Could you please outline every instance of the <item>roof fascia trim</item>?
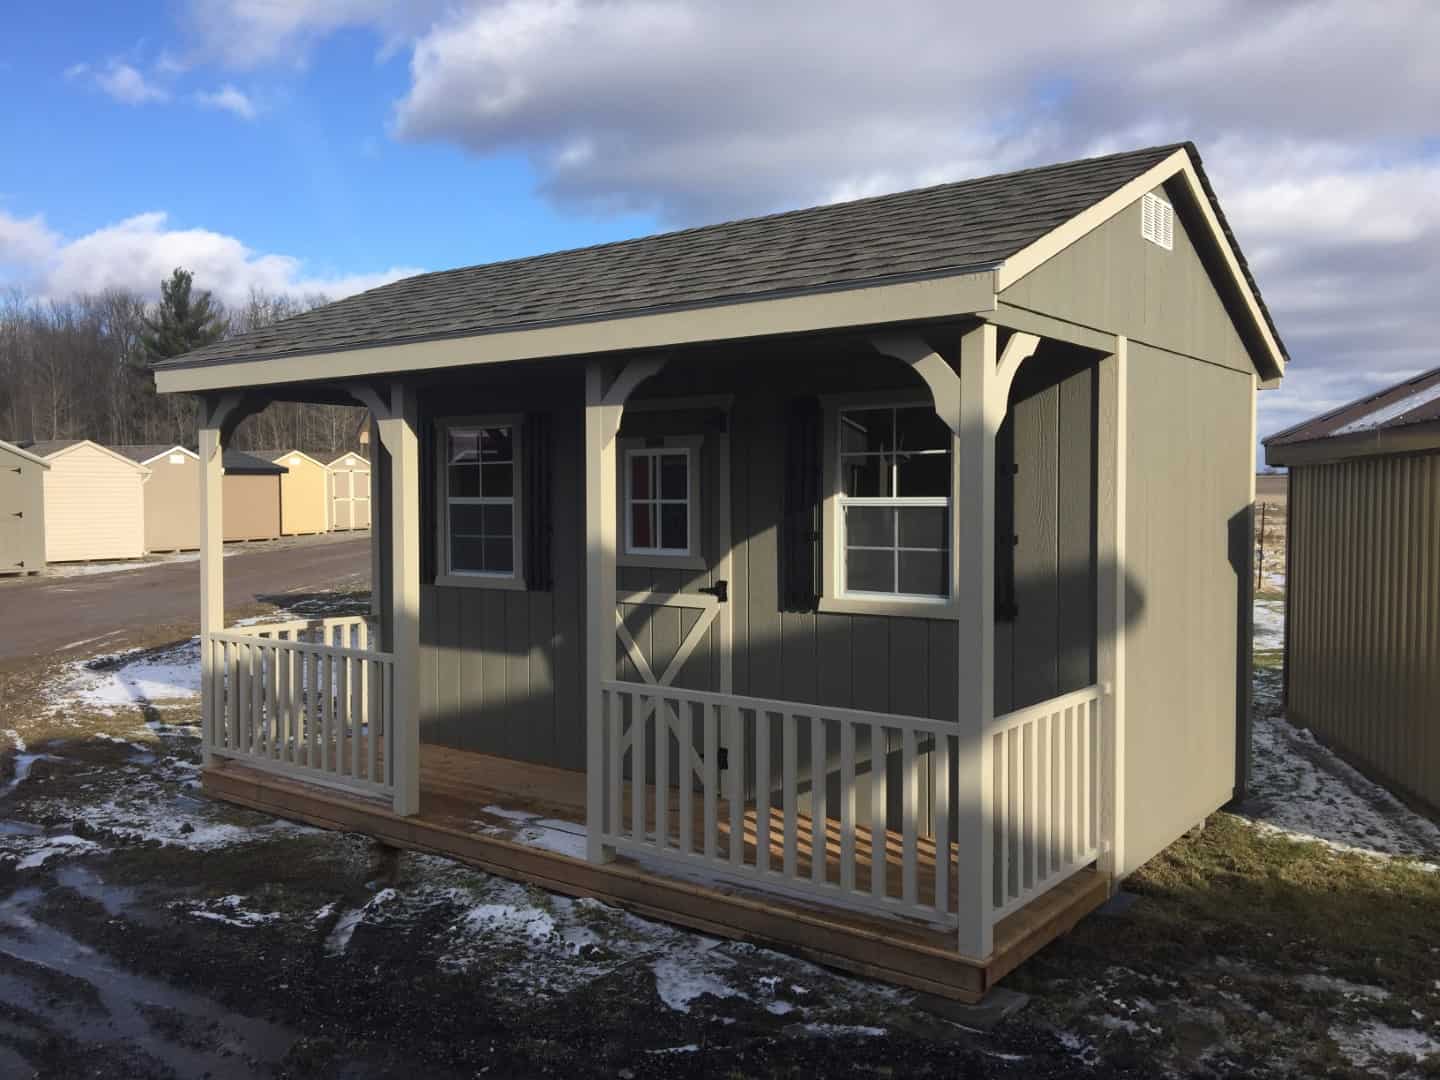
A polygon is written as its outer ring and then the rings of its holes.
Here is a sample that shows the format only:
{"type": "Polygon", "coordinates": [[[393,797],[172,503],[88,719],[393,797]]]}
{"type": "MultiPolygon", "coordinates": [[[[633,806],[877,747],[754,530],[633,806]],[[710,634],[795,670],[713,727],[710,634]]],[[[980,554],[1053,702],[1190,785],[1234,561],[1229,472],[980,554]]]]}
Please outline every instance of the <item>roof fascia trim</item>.
{"type": "Polygon", "coordinates": [[[1154,188],[1178,176],[1185,182],[1193,203],[1197,206],[1220,253],[1232,283],[1237,290],[1253,325],[1265,347],[1271,370],[1259,372],[1267,380],[1284,376],[1285,359],[1242,269],[1237,256],[1223,230],[1187,151],[1180,147],[1166,158],[1091,207],[1067,221],[1004,261],[996,273],[996,292],[1001,292],[1126,208],[1154,188]]]}
{"type": "Polygon", "coordinates": [[[198,392],[382,375],[400,372],[668,347],[962,316],[995,308],[995,273],[986,269],[854,289],[831,289],[794,296],[709,305],[641,315],[572,322],[530,329],[499,331],[403,344],[354,348],[250,360],[229,360],[155,370],[156,386],[161,393],[198,392]]]}
{"type": "Polygon", "coordinates": [[[152,462],[178,451],[191,457],[198,461],[200,460],[198,454],[179,444],[176,444],[153,455],[149,458],[143,460],[140,464],[148,466],[152,462]]]}
{"type": "Polygon", "coordinates": [[[152,471],[145,465],[136,461],[92,440],[84,439],[76,442],[69,446],[56,451],[47,458],[52,461],[76,451],[87,446],[98,450],[114,460],[118,461],[148,477],[152,471]]]}
{"type": "Polygon", "coordinates": [[[51,464],[45,459],[9,442],[0,439],[0,448],[34,464],[38,465],[47,470],[51,469],[51,464]]]}
{"type": "Polygon", "coordinates": [[[1416,453],[1440,449],[1440,421],[1428,421],[1396,428],[1379,429],[1350,436],[1321,436],[1314,439],[1287,443],[1265,445],[1266,465],[1290,466],[1333,463],[1347,460],[1391,454],[1416,453]]]}

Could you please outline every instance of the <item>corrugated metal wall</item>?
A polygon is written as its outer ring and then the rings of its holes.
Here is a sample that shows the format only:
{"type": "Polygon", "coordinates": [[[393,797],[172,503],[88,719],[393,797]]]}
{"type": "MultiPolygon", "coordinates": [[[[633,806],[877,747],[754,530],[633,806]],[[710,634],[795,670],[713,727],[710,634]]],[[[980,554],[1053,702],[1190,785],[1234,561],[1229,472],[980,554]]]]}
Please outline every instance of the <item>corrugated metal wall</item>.
{"type": "Polygon", "coordinates": [[[1440,529],[1436,520],[1436,501],[1440,496],[1440,454],[1428,452],[1291,468],[1287,632],[1289,715],[1387,781],[1440,807],[1440,662],[1440,529]]]}

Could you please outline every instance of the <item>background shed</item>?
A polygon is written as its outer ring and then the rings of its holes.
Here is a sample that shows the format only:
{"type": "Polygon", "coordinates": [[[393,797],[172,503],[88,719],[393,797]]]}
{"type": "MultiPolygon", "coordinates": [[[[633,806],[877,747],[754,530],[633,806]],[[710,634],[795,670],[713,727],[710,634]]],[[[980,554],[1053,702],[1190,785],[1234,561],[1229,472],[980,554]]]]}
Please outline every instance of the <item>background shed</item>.
{"type": "Polygon", "coordinates": [[[151,475],[144,488],[145,548],[147,552],[166,552],[198,549],[199,543],[199,456],[182,446],[161,444],[130,444],[114,446],[114,450],[150,469],[151,475]]]}
{"type": "Polygon", "coordinates": [[[330,502],[328,493],[329,471],[325,464],[303,451],[283,450],[254,451],[255,456],[283,466],[288,470],[281,478],[281,532],[285,535],[303,535],[324,533],[329,530],[330,502]]]}
{"type": "Polygon", "coordinates": [[[1383,780],[1440,809],[1440,368],[1276,434],[1265,441],[1268,464],[1289,466],[1289,542],[1286,617],[1286,695],[1288,716],[1383,780]]]}
{"type": "Polygon", "coordinates": [[[43,459],[10,443],[0,440],[0,575],[35,573],[44,568],[45,562],[44,474],[51,468],[43,459]]]}
{"type": "Polygon", "coordinates": [[[371,477],[369,461],[357,453],[349,452],[329,463],[331,502],[331,528],[338,531],[368,529],[371,523],[371,477]]]}
{"type": "Polygon", "coordinates": [[[142,558],[145,550],[144,517],[144,485],[151,471],[125,456],[87,439],[30,443],[24,448],[47,461],[51,467],[44,475],[44,498],[46,557],[51,562],[142,558]]]}
{"type": "Polygon", "coordinates": [[[287,471],[286,467],[240,451],[226,450],[223,455],[223,537],[226,542],[249,540],[277,539],[281,534],[281,480],[287,471]]]}

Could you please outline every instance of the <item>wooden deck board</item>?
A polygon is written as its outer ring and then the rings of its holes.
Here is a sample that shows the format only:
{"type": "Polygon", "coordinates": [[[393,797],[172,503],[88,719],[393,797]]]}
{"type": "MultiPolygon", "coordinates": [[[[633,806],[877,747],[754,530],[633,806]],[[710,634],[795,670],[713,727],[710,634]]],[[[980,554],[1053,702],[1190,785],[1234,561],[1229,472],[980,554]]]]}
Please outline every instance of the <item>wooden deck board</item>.
{"type": "MultiPolygon", "coordinates": [[[[215,797],[321,827],[361,832],[397,846],[450,856],[488,871],[568,895],[594,897],[640,914],[726,937],[751,941],[790,951],[826,965],[958,1000],[976,1001],[999,979],[1102,903],[1108,891],[1101,874],[1085,870],[996,925],[993,955],[980,961],[958,955],[953,931],[915,921],[803,902],[742,885],[696,882],[667,874],[663,863],[624,857],[602,866],[505,836],[506,825],[519,829],[511,814],[519,810],[560,828],[572,825],[577,851],[583,846],[584,776],[580,773],[427,745],[422,748],[420,814],[412,818],[397,818],[385,802],[314,786],[227,760],[204,770],[204,789],[215,797]]],[[[899,873],[899,838],[890,836],[885,844],[888,876],[899,873]]],[[[838,844],[826,844],[828,869],[838,881],[838,844]]],[[[747,818],[746,852],[753,859],[755,823],[753,807],[747,818]]],[[[931,844],[922,858],[933,891],[934,850],[931,844]]],[[[868,886],[869,837],[865,836],[862,886],[868,886]]],[[[780,852],[772,841],[772,856],[778,866],[780,852]]],[[[653,826],[654,797],[647,815],[653,826]]]]}

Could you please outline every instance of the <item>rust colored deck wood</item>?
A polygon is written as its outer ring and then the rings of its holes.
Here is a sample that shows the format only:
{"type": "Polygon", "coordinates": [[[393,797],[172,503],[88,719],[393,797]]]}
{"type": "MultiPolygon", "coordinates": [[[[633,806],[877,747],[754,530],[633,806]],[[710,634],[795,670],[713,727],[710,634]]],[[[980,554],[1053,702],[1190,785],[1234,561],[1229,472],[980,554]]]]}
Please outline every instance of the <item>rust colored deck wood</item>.
{"type": "MultiPolygon", "coordinates": [[[[295,781],[229,761],[209,768],[203,774],[204,789],[217,798],[316,826],[360,832],[400,847],[449,856],[486,871],[567,895],[592,897],[640,914],[722,937],[750,941],[797,954],[824,965],[957,1000],[977,1002],[996,981],[1071,927],[1105,900],[1108,890],[1101,874],[1084,871],[997,924],[994,954],[982,961],[958,955],[953,932],[913,921],[811,904],[741,886],[701,884],[666,876],[664,869],[623,857],[603,866],[495,834],[516,823],[494,811],[521,811],[574,830],[577,851],[583,851],[584,774],[426,745],[422,749],[421,810],[414,818],[397,818],[386,803],[295,781]]],[[[899,866],[898,837],[886,837],[887,870],[899,866]]],[[[753,857],[754,811],[747,817],[747,853],[753,857]]],[[[929,887],[933,889],[934,846],[928,850],[929,887]]],[[[870,851],[868,836],[863,846],[866,876],[870,851]]]]}

